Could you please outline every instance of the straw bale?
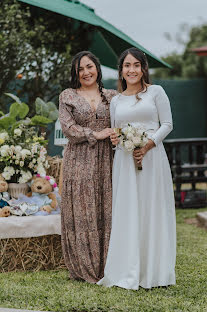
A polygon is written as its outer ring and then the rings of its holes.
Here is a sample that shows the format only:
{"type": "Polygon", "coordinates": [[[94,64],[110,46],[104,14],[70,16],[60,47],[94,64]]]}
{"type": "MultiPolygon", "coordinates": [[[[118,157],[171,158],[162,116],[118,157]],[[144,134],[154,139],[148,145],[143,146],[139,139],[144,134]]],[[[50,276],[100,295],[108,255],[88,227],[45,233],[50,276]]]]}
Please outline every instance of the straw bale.
{"type": "Polygon", "coordinates": [[[61,248],[61,235],[46,235],[46,236],[27,238],[20,238],[0,239],[0,272],[21,271],[28,271],[51,270],[61,269],[65,268],[65,266],[61,248]]]}
{"type": "Polygon", "coordinates": [[[54,177],[56,181],[56,182],[59,186],[60,182],[61,170],[62,162],[62,158],[61,158],[57,156],[52,157],[48,156],[47,159],[49,163],[50,167],[47,170],[47,174],[50,176],[54,177]]]}

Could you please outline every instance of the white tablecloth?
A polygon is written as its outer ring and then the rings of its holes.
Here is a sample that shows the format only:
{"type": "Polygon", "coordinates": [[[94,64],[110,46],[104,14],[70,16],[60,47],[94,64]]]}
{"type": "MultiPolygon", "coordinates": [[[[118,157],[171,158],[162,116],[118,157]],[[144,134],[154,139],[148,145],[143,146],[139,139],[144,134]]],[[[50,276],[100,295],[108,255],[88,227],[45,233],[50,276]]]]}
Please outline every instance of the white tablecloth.
{"type": "Polygon", "coordinates": [[[55,234],[61,235],[61,219],[59,214],[54,215],[42,216],[27,216],[21,217],[15,216],[11,216],[7,218],[0,218],[0,239],[13,238],[23,238],[36,237],[55,234]]]}

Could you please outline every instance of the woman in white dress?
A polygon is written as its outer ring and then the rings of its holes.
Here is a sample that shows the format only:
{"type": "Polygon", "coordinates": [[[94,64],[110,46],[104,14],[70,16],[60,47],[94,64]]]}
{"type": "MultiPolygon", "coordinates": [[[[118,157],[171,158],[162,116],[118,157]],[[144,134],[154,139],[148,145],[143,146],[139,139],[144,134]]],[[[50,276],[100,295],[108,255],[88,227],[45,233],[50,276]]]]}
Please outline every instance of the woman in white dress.
{"type": "Polygon", "coordinates": [[[113,193],[112,216],[112,229],[104,276],[97,284],[109,287],[116,285],[123,288],[136,290],[140,287],[149,288],[175,284],[176,233],[175,211],[173,187],[169,164],[162,141],[172,129],[172,119],[169,99],[161,86],[149,84],[148,66],[145,54],[136,48],[130,48],[122,53],[119,64],[119,80],[121,92],[111,100],[111,119],[112,127],[122,128],[129,123],[135,126],[141,126],[148,130],[148,144],[133,153],[127,152],[120,147],[118,136],[114,133],[111,137],[112,144],[117,145],[113,165],[113,193]],[[136,169],[134,159],[143,167],[142,171],[136,169]]]}

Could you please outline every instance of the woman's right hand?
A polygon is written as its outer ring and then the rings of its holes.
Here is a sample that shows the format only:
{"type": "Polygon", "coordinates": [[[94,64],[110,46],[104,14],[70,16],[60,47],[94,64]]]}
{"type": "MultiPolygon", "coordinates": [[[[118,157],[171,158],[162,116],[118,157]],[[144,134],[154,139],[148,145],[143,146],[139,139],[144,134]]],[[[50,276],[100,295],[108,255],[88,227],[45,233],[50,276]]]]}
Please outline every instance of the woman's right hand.
{"type": "Polygon", "coordinates": [[[107,138],[113,133],[113,129],[109,128],[107,128],[103,129],[103,130],[99,132],[95,132],[95,130],[93,133],[94,137],[98,140],[103,140],[107,138]]]}
{"type": "Polygon", "coordinates": [[[117,145],[119,143],[119,139],[117,133],[115,133],[114,130],[110,136],[111,141],[113,145],[117,145]]]}

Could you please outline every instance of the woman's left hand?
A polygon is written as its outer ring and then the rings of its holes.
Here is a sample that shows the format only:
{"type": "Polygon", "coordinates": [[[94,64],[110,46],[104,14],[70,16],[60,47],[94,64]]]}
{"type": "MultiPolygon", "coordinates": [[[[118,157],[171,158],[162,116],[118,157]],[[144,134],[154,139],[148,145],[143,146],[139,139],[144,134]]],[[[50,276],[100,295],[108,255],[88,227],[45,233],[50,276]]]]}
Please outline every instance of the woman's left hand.
{"type": "Polygon", "coordinates": [[[136,160],[139,166],[140,164],[141,166],[143,158],[145,154],[146,154],[148,150],[147,151],[146,146],[143,146],[145,147],[135,149],[133,152],[133,156],[136,160]]]}
{"type": "Polygon", "coordinates": [[[143,158],[148,151],[155,146],[155,143],[151,140],[149,139],[147,144],[143,147],[141,148],[135,149],[133,153],[133,157],[136,159],[137,163],[141,165],[143,158]]]}

